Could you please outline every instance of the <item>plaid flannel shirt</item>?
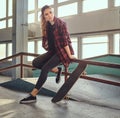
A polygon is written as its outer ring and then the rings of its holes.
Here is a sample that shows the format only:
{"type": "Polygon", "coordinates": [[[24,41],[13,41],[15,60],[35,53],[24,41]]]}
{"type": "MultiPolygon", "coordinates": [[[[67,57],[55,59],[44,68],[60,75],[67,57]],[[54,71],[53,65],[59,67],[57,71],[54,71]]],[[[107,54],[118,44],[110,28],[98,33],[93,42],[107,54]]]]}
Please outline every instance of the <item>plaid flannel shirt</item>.
{"type": "MultiPolygon", "coordinates": [[[[68,56],[66,51],[64,47],[68,45],[70,49],[71,54],[74,54],[73,48],[72,47],[70,38],[69,34],[67,30],[66,23],[60,19],[55,17],[54,18],[54,27],[55,29],[53,33],[54,33],[54,40],[55,44],[56,52],[58,55],[61,61],[64,66],[68,67],[70,62],[71,62],[70,58],[68,56]]],[[[48,46],[47,35],[46,37],[42,37],[42,45],[44,49],[48,50],[48,46]]]]}

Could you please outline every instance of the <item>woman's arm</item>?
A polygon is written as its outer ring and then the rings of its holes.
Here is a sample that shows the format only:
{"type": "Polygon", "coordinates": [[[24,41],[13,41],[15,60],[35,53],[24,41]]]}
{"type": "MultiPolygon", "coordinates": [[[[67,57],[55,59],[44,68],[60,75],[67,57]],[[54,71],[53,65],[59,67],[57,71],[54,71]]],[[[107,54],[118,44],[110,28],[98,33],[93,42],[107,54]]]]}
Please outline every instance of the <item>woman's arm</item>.
{"type": "Polygon", "coordinates": [[[48,50],[48,42],[46,37],[42,37],[42,47],[46,50],[48,50]]]}
{"type": "Polygon", "coordinates": [[[68,45],[63,48],[66,50],[67,54],[70,59],[75,59],[74,55],[71,54],[69,46],[68,45]]]}

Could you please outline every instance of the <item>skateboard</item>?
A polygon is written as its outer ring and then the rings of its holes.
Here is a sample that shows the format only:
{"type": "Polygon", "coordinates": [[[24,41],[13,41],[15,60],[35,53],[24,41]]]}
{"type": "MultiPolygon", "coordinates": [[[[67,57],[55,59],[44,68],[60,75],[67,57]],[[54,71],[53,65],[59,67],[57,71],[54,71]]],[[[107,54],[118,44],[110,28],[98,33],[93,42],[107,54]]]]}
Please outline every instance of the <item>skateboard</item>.
{"type": "Polygon", "coordinates": [[[58,91],[51,101],[54,103],[61,101],[69,91],[80,76],[85,69],[87,65],[86,63],[82,62],[80,62],[76,68],[70,75],[68,79],[66,81],[58,91]]]}

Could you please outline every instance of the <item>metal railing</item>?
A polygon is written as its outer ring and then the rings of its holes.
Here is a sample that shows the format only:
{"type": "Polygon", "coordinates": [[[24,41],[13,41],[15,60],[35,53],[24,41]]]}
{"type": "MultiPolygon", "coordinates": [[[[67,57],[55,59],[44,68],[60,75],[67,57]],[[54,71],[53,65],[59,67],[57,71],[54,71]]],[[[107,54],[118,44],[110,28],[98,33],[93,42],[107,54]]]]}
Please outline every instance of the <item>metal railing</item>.
{"type": "MultiPolygon", "coordinates": [[[[20,58],[20,62],[19,64],[15,64],[7,67],[1,68],[0,67],[0,72],[1,72],[11,69],[18,67],[20,67],[20,77],[23,78],[24,76],[24,67],[33,68],[34,68],[33,66],[29,64],[25,64],[23,63],[24,61],[24,56],[32,56],[36,57],[40,55],[39,54],[29,53],[23,52],[19,52],[21,53],[16,54],[0,60],[0,63],[5,62],[7,62],[9,58],[10,59],[16,58],[18,57],[20,58]]],[[[120,69],[120,64],[114,64],[110,63],[102,62],[87,60],[74,59],[71,61],[78,63],[82,62],[90,65],[94,65],[106,67],[111,68],[115,68],[120,69]]],[[[120,86],[120,82],[111,81],[107,80],[105,80],[101,78],[92,77],[84,75],[81,75],[80,78],[89,80],[103,83],[117,86],[120,86]]],[[[65,75],[65,81],[67,78],[71,73],[68,72],[68,68],[65,68],[65,71],[61,73],[65,75]]]]}
{"type": "Polygon", "coordinates": [[[36,57],[39,55],[37,54],[31,53],[21,52],[19,53],[18,53],[14,55],[10,56],[0,60],[0,63],[5,62],[6,62],[10,59],[18,58],[19,56],[20,60],[20,63],[19,64],[15,64],[7,67],[1,68],[0,67],[0,72],[1,72],[11,69],[18,67],[20,67],[20,78],[23,78],[24,76],[24,67],[33,68],[35,68],[33,66],[29,64],[25,64],[23,63],[24,61],[24,56],[32,56],[36,57]]]}

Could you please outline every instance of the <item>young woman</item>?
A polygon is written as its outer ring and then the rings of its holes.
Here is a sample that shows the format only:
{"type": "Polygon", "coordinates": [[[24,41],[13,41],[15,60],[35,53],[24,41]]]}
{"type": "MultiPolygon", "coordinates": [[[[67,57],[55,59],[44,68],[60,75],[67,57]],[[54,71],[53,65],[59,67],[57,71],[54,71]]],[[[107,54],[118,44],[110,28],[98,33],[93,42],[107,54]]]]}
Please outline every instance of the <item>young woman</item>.
{"type": "Polygon", "coordinates": [[[65,22],[58,18],[54,16],[54,14],[51,7],[47,5],[45,5],[41,10],[41,19],[42,37],[42,44],[43,48],[47,50],[47,52],[46,53],[41,55],[33,60],[33,66],[37,68],[41,69],[41,73],[36,84],[34,89],[31,92],[28,97],[25,98],[20,101],[21,104],[36,102],[36,96],[41,88],[45,82],[47,78],[47,75],[50,70],[56,71],[57,73],[58,69],[56,68],[61,62],[64,66],[68,66],[71,61],[71,59],[75,58],[73,54],[74,54],[74,52],[71,43],[69,34],[67,30],[67,28],[65,22]]]}

